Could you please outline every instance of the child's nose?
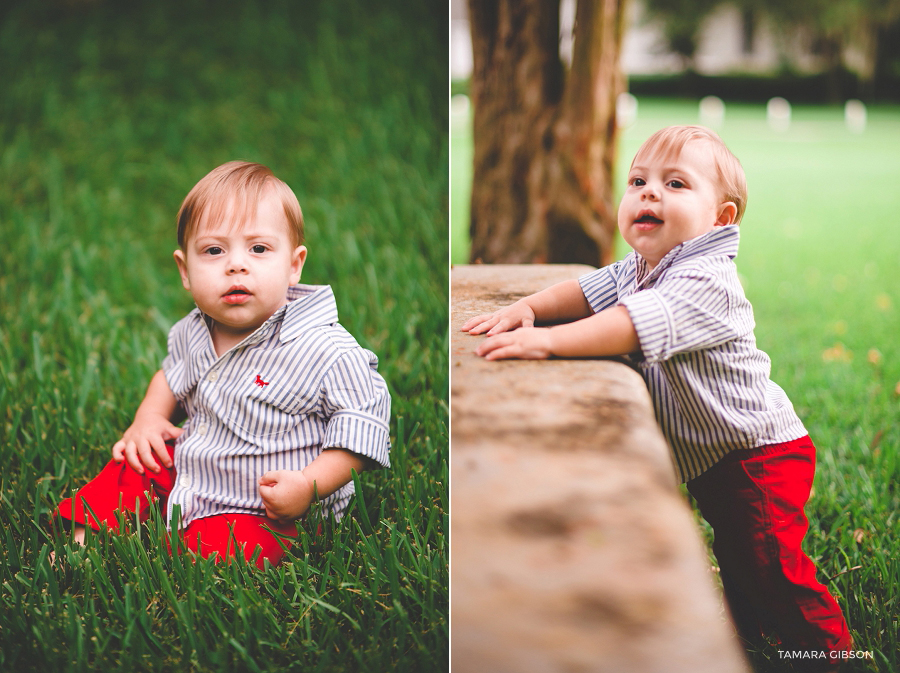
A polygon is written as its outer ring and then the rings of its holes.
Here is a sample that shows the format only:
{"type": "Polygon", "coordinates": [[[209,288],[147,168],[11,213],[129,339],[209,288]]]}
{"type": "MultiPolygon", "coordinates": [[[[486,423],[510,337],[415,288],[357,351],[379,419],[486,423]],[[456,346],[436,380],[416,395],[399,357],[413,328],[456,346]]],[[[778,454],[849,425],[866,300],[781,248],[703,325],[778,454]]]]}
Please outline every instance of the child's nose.
{"type": "Polygon", "coordinates": [[[229,275],[239,273],[246,273],[247,269],[246,263],[242,255],[233,253],[229,257],[227,267],[227,272],[229,275]]]}
{"type": "Polygon", "coordinates": [[[659,198],[659,193],[656,187],[648,183],[644,187],[641,193],[641,199],[644,200],[657,201],[659,198]]]}

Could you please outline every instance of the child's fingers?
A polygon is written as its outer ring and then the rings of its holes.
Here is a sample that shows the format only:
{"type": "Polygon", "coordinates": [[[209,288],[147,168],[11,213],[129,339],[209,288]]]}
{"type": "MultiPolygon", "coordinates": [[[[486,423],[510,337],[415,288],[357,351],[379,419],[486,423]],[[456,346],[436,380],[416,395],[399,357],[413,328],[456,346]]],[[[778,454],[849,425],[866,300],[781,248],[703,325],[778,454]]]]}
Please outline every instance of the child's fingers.
{"type": "Polygon", "coordinates": [[[498,318],[492,328],[485,334],[490,337],[501,333],[513,331],[517,329],[534,327],[534,317],[522,316],[517,315],[511,317],[507,316],[499,317],[498,318]]]}
{"type": "Polygon", "coordinates": [[[125,443],[124,453],[125,459],[130,467],[140,474],[144,474],[144,468],[138,455],[137,447],[134,441],[129,441],[125,443]]]}
{"type": "Polygon", "coordinates": [[[465,322],[461,328],[461,331],[470,331],[474,327],[487,320],[491,318],[493,314],[487,314],[474,317],[465,322]]]}
{"type": "Polygon", "coordinates": [[[261,484],[259,488],[260,494],[262,498],[266,516],[270,519],[280,522],[284,522],[286,520],[279,511],[279,504],[277,500],[272,498],[273,492],[273,486],[269,485],[261,484]]]}
{"type": "Polygon", "coordinates": [[[506,333],[486,339],[476,350],[477,354],[482,356],[489,360],[508,359],[512,358],[523,359],[546,359],[551,355],[550,340],[546,329],[532,329],[521,329],[511,333],[506,333]]]}
{"type": "Polygon", "coordinates": [[[112,459],[116,462],[122,462],[124,458],[125,441],[120,440],[114,444],[112,448],[112,459]]]}
{"type": "Polygon", "coordinates": [[[497,325],[501,322],[501,318],[497,316],[492,316],[482,322],[469,330],[469,333],[474,335],[481,334],[488,332],[496,328],[497,325]]]}
{"type": "Polygon", "coordinates": [[[176,439],[184,432],[183,428],[170,424],[169,427],[164,430],[163,435],[165,439],[171,440],[176,439]]]}
{"type": "Polygon", "coordinates": [[[158,473],[160,469],[159,465],[154,457],[151,445],[147,440],[139,440],[136,444],[136,451],[143,466],[150,469],[153,473],[158,473]]]}
{"type": "Polygon", "coordinates": [[[515,328],[515,323],[507,318],[503,320],[499,320],[491,329],[487,331],[486,335],[490,337],[499,334],[510,331],[515,328]]]}
{"type": "Polygon", "coordinates": [[[491,329],[501,321],[501,316],[494,314],[481,316],[479,321],[470,327],[467,331],[471,334],[475,335],[484,333],[491,329]]]}
{"type": "Polygon", "coordinates": [[[268,471],[258,479],[261,486],[272,486],[278,483],[279,480],[278,475],[278,471],[268,471]]]}
{"type": "Polygon", "coordinates": [[[521,358],[522,356],[517,345],[513,344],[513,345],[506,346],[499,348],[493,350],[484,356],[486,360],[493,360],[506,359],[521,358]]]}
{"type": "Polygon", "coordinates": [[[490,337],[483,342],[476,351],[476,354],[481,356],[488,360],[492,360],[518,358],[525,359],[543,357],[536,352],[534,352],[523,343],[520,338],[508,333],[503,333],[497,336],[490,337]]]}
{"type": "Polygon", "coordinates": [[[500,348],[507,346],[512,343],[511,337],[507,333],[503,333],[496,336],[491,336],[484,340],[475,350],[476,354],[483,357],[500,348]]]}
{"type": "Polygon", "coordinates": [[[171,468],[173,465],[171,457],[169,455],[168,449],[163,438],[161,437],[150,441],[153,452],[158,456],[160,462],[167,468],[171,468]]]}

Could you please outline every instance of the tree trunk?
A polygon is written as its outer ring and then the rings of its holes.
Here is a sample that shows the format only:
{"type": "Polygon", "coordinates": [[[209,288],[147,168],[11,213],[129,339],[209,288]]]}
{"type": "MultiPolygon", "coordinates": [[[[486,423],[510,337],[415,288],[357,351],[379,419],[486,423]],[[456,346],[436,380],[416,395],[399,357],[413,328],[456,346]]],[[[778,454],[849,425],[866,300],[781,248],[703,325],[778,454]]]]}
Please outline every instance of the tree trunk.
{"type": "Polygon", "coordinates": [[[493,263],[536,262],[606,264],[612,261],[612,242],[616,224],[612,185],[615,150],[615,101],[624,84],[618,61],[626,0],[582,0],[578,2],[572,66],[567,71],[559,57],[559,0],[469,0],[473,45],[473,68],[471,91],[473,101],[474,166],[471,211],[472,260],[493,263]]]}

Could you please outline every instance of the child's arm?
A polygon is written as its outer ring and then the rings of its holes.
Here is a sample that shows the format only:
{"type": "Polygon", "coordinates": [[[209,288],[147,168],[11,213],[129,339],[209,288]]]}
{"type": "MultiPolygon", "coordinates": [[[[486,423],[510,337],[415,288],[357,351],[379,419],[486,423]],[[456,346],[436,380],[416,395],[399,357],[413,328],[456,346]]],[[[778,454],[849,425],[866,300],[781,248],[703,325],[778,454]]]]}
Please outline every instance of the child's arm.
{"type": "Polygon", "coordinates": [[[316,496],[320,499],[327,497],[349,482],[352,477],[351,470],[355,469],[360,474],[369,462],[365,457],[344,449],[326,449],[302,471],[283,470],[269,471],[259,479],[259,490],[268,518],[282,522],[290,522],[305,515],[316,496]]]}
{"type": "Polygon", "coordinates": [[[259,480],[258,490],[269,518],[287,523],[305,515],[314,499],[328,497],[350,482],[353,469],[359,473],[372,466],[390,467],[388,455],[390,449],[389,428],[391,398],[386,383],[377,373],[377,357],[369,351],[356,347],[342,351],[322,379],[319,409],[328,422],[322,440],[323,450],[302,470],[276,470],[265,473],[259,480]]]}
{"type": "Polygon", "coordinates": [[[539,292],[524,298],[513,304],[493,313],[475,317],[466,322],[460,330],[474,334],[486,333],[490,336],[522,327],[533,327],[536,320],[544,322],[570,322],[591,316],[593,312],[578,281],[573,279],[559,283],[539,292]]]}
{"type": "Polygon", "coordinates": [[[544,359],[552,355],[569,357],[625,355],[640,350],[638,336],[627,309],[623,306],[615,306],[576,322],[547,328],[522,329],[489,337],[476,348],[476,354],[490,360],[511,358],[528,359],[544,359]]]}
{"type": "Polygon", "coordinates": [[[160,466],[154,457],[154,453],[167,468],[173,466],[165,445],[166,440],[175,439],[184,431],[173,424],[179,406],[161,369],[152,378],[146,394],[135,415],[134,421],[112,448],[113,461],[120,462],[125,459],[131,467],[143,475],[145,466],[154,472],[160,472],[160,466]]]}

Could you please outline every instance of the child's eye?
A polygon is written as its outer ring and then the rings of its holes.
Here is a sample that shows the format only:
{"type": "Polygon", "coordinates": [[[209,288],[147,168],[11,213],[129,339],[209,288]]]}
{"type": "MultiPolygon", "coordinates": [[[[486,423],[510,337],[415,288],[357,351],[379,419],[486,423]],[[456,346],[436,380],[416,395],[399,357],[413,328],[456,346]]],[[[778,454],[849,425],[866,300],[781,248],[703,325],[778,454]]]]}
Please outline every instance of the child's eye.
{"type": "Polygon", "coordinates": [[[667,183],[669,187],[676,189],[680,189],[684,187],[685,186],[683,182],[679,180],[675,179],[674,179],[672,180],[671,180],[667,183]]]}
{"type": "Polygon", "coordinates": [[[220,255],[225,251],[220,247],[216,246],[212,246],[203,251],[207,254],[212,255],[220,255]]]}
{"type": "Polygon", "coordinates": [[[642,186],[646,184],[645,180],[639,177],[635,177],[630,180],[630,184],[633,186],[642,186]]]}
{"type": "Polygon", "coordinates": [[[251,247],[251,251],[258,254],[266,252],[267,248],[263,245],[261,244],[257,244],[251,247]]]}

